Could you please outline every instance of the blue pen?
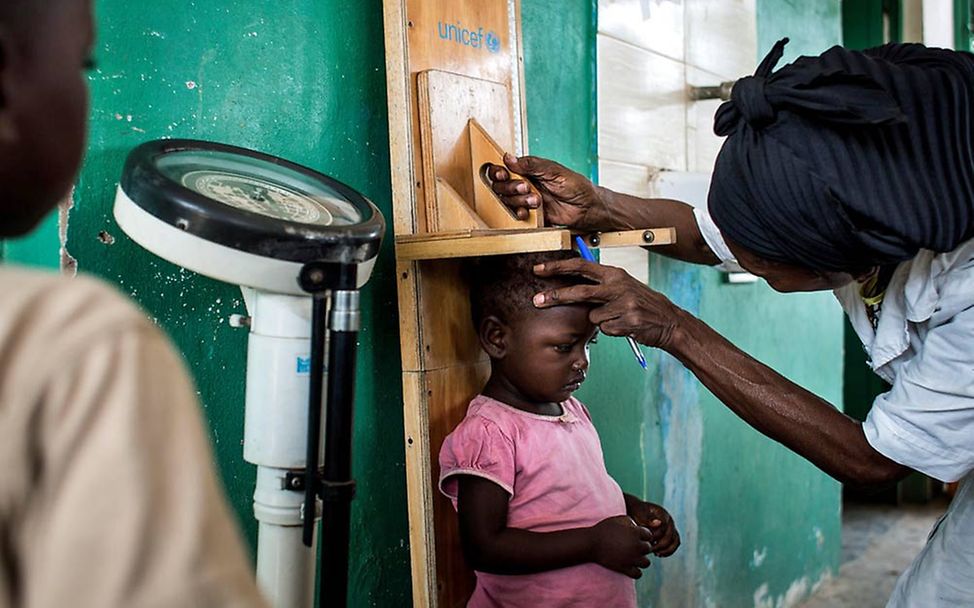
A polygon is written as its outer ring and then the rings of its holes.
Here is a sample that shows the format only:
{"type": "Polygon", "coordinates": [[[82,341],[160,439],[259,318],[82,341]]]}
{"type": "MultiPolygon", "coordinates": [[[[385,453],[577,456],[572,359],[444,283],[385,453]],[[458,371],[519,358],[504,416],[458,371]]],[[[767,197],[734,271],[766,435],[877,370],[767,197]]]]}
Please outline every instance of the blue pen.
{"type": "MultiPolygon", "coordinates": [[[[638,344],[632,336],[627,336],[628,343],[637,361],[644,370],[649,369],[646,360],[638,344]]],[[[594,256],[585,243],[583,237],[575,235],[575,240],[580,254],[583,259],[592,262],[596,262],[594,256]]]]}

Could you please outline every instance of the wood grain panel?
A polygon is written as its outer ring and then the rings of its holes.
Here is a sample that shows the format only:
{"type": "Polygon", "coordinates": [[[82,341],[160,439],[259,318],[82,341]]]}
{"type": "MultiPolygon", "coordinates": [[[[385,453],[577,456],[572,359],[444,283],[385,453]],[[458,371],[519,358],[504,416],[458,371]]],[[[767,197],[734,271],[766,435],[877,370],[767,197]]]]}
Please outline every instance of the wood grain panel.
{"type": "MultiPolygon", "coordinates": [[[[440,178],[454,189],[462,199],[475,206],[474,189],[474,175],[471,170],[471,139],[467,123],[474,118],[506,149],[512,149],[514,138],[510,87],[504,84],[437,70],[428,70],[417,75],[421,142],[423,164],[422,171],[426,184],[440,178]]],[[[426,218],[438,218],[436,188],[425,188],[426,218]]],[[[436,222],[428,224],[429,232],[451,229],[436,222]]]]}
{"type": "MultiPolygon", "coordinates": [[[[520,42],[509,37],[519,30],[519,2],[504,0],[383,0],[393,194],[393,225],[396,236],[434,232],[442,221],[477,224],[459,210],[460,216],[443,217],[427,213],[436,197],[436,177],[468,203],[473,203],[467,120],[475,116],[506,149],[515,150],[517,141],[523,141],[523,114],[520,42]],[[459,80],[477,85],[472,89],[448,85],[459,80]],[[420,74],[426,72],[422,84],[424,112],[420,114],[420,74]]],[[[414,607],[464,606],[474,581],[460,554],[453,507],[435,491],[436,457],[444,437],[464,415],[468,401],[484,384],[489,365],[479,347],[471,325],[466,284],[458,261],[401,262],[397,263],[401,331],[407,482],[414,607]]]]}
{"type": "MultiPolygon", "coordinates": [[[[487,224],[479,217],[474,209],[444,180],[436,178],[436,215],[438,222],[437,233],[447,230],[459,230],[463,229],[476,230],[484,230],[488,228],[487,224]]],[[[405,255],[399,248],[396,253],[402,258],[409,258],[414,256],[405,255]]]]}
{"type": "Polygon", "coordinates": [[[435,532],[437,593],[439,605],[459,608],[465,605],[473,589],[474,579],[473,573],[465,563],[460,546],[457,516],[451,503],[438,489],[439,466],[438,455],[444,439],[463,418],[470,400],[476,395],[486,382],[489,374],[489,363],[485,361],[472,365],[457,365],[424,373],[426,396],[429,404],[428,417],[429,454],[431,475],[430,485],[434,490],[432,500],[433,519],[435,532]]]}
{"type": "MultiPolygon", "coordinates": [[[[439,369],[456,365],[465,365],[486,361],[486,356],[482,351],[472,324],[468,289],[463,260],[431,260],[417,263],[420,268],[416,309],[419,320],[421,369],[425,371],[439,369]]],[[[434,408],[436,404],[430,404],[430,409],[434,408]]]]}
{"type": "Polygon", "coordinates": [[[488,255],[496,255],[570,249],[572,245],[571,234],[568,230],[552,228],[530,230],[492,231],[474,231],[441,233],[432,237],[415,238],[409,237],[397,239],[397,254],[400,260],[424,260],[477,257],[488,255]]]}

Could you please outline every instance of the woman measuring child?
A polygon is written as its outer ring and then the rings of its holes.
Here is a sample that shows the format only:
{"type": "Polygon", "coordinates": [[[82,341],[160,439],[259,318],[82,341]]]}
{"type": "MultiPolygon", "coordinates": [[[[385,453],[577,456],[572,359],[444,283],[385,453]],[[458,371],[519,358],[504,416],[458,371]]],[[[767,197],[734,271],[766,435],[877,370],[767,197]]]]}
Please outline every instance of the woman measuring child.
{"type": "Polygon", "coordinates": [[[714,131],[727,138],[715,164],[707,213],[676,201],[641,199],[612,192],[551,161],[532,157],[504,159],[509,169],[532,180],[542,200],[501,166],[490,169],[494,190],[514,209],[543,207],[548,222],[587,231],[610,231],[675,225],[679,243],[658,250],[688,262],[744,267],[781,292],[833,289],[865,347],[873,370],[893,387],[877,398],[865,422],[860,423],[740,350],[715,331],[623,271],[575,259],[544,264],[535,270],[539,276],[576,275],[595,283],[541,291],[533,299],[540,308],[583,302],[595,305],[589,316],[608,335],[627,336],[675,356],[735,414],[764,434],[792,449],[841,482],[871,485],[897,481],[915,469],[941,481],[963,480],[950,508],[911,567],[898,579],[889,607],[974,605],[974,240],[974,122],[974,56],[916,45],[890,45],[860,53],[836,47],[817,57],[804,57],[772,74],[786,41],[779,42],[753,76],[737,81],[731,100],[718,109],[714,131]]]}

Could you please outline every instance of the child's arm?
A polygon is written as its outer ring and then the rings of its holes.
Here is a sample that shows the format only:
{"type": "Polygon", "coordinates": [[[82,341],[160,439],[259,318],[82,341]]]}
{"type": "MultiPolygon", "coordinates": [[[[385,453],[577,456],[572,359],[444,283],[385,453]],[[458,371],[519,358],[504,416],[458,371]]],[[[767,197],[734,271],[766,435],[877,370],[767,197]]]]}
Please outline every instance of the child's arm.
{"type": "Polygon", "coordinates": [[[509,494],[496,483],[480,477],[468,475],[458,475],[458,509],[462,547],[469,565],[476,570],[497,574],[529,574],[592,562],[634,578],[641,577],[641,569],[650,565],[646,555],[651,551],[649,529],[635,525],[626,515],[607,519],[591,527],[541,533],[507,527],[509,494]]]}
{"type": "Polygon", "coordinates": [[[674,521],[668,512],[662,507],[653,503],[646,502],[628,494],[624,494],[627,513],[638,525],[646,527],[651,531],[652,537],[653,553],[660,557],[667,557],[673,554],[680,545],[680,536],[674,521]]]}

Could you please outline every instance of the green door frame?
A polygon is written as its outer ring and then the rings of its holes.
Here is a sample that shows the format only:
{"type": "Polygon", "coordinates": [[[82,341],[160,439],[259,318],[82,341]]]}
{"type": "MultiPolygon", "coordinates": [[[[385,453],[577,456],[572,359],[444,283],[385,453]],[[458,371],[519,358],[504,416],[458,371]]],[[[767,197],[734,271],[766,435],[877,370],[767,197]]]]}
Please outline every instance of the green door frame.
{"type": "Polygon", "coordinates": [[[970,0],[954,0],[954,25],[955,35],[954,48],[957,50],[970,51],[974,50],[974,45],[972,45],[972,20],[970,0]]]}
{"type": "Polygon", "coordinates": [[[901,0],[843,0],[842,8],[843,45],[848,48],[860,50],[877,46],[890,42],[896,42],[902,40],[901,9],[901,0]],[[888,16],[889,29],[887,33],[884,21],[884,16],[888,16]]]}

